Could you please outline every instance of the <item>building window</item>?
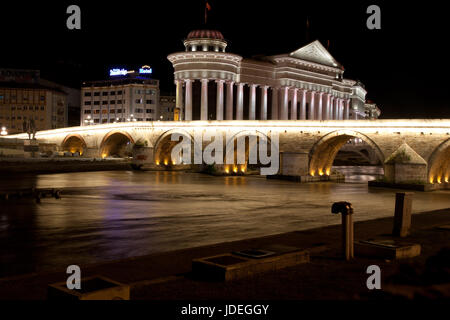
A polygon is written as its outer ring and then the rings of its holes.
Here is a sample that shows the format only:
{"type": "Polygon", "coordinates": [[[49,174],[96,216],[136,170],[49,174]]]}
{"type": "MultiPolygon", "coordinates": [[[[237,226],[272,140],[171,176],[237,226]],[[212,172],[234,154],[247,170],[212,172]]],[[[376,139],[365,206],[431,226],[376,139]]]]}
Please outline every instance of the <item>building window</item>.
{"type": "Polygon", "coordinates": [[[122,100],[117,100],[117,104],[122,104],[122,100]]]}
{"type": "Polygon", "coordinates": [[[138,104],[141,104],[142,103],[142,99],[136,99],[136,101],[134,101],[138,104]]]}
{"type": "Polygon", "coordinates": [[[111,104],[115,104],[115,100],[111,100],[110,103],[111,104]]]}
{"type": "Polygon", "coordinates": [[[84,110],[84,114],[91,114],[91,110],[84,110]]]}
{"type": "Polygon", "coordinates": [[[115,109],[111,109],[110,112],[110,113],[114,114],[115,113],[115,109]]]}
{"type": "Polygon", "coordinates": [[[108,94],[108,92],[102,92],[102,96],[107,96],[108,94]]]}
{"type": "Polygon", "coordinates": [[[143,109],[139,109],[139,108],[134,111],[137,113],[143,113],[143,109]]]}
{"type": "Polygon", "coordinates": [[[94,123],[99,123],[99,119],[94,119],[94,123]]]}
{"type": "Polygon", "coordinates": [[[107,123],[107,119],[102,119],[102,123],[107,123]]]}
{"type": "Polygon", "coordinates": [[[111,91],[110,94],[111,95],[115,95],[116,94],[115,91],[111,91]]]}
{"type": "Polygon", "coordinates": [[[136,94],[141,94],[141,90],[137,89],[135,91],[136,94]]]}
{"type": "MultiPolygon", "coordinates": [[[[91,96],[91,92],[85,92],[84,95],[86,97],[90,97],[91,96]]],[[[41,97],[42,99],[42,96],[41,97]]]]}
{"type": "Polygon", "coordinates": [[[153,90],[148,89],[147,91],[146,89],[146,93],[149,94],[154,95],[155,93],[155,91],[153,90]]]}
{"type": "Polygon", "coordinates": [[[122,113],[122,109],[117,109],[117,113],[122,113]]]}
{"type": "Polygon", "coordinates": [[[102,105],[107,105],[108,103],[108,101],[102,101],[102,105]]]}
{"type": "Polygon", "coordinates": [[[99,105],[100,103],[100,101],[94,101],[94,105],[99,105]]]}
{"type": "Polygon", "coordinates": [[[102,114],[107,114],[108,112],[108,110],[107,109],[103,109],[102,112],[102,114]]]}
{"type": "Polygon", "coordinates": [[[153,121],[153,119],[151,118],[146,118],[146,121],[153,121]]]}
{"type": "Polygon", "coordinates": [[[94,96],[100,96],[100,92],[94,92],[94,96]]]}
{"type": "Polygon", "coordinates": [[[94,114],[99,114],[100,112],[99,108],[98,110],[97,108],[95,111],[94,109],[94,114]]]}
{"type": "Polygon", "coordinates": [[[153,113],[153,109],[146,109],[146,113],[153,113]]]}
{"type": "Polygon", "coordinates": [[[46,108],[43,106],[41,106],[40,109],[42,111],[46,108]]]}
{"type": "Polygon", "coordinates": [[[153,104],[154,103],[153,100],[146,100],[146,104],[153,104]]]}
{"type": "Polygon", "coordinates": [[[91,104],[91,102],[89,101],[85,101],[84,104],[86,106],[90,106],[91,104]]]}

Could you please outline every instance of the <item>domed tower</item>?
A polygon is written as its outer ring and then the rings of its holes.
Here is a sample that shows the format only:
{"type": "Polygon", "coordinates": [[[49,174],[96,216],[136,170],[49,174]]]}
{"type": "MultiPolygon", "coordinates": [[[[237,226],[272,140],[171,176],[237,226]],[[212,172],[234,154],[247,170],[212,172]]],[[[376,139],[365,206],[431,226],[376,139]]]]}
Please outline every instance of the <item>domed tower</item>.
{"type": "Polygon", "coordinates": [[[175,120],[219,120],[228,119],[229,115],[224,115],[224,104],[233,104],[233,84],[238,81],[239,67],[242,57],[238,55],[224,52],[227,46],[227,42],[220,31],[214,30],[195,30],[190,32],[184,41],[185,51],[170,54],[167,59],[172,63],[174,70],[174,78],[176,86],[176,105],[175,120]]]}
{"type": "Polygon", "coordinates": [[[221,32],[214,30],[195,30],[190,32],[184,42],[185,47],[187,51],[206,51],[225,52],[227,44],[221,32]]]}

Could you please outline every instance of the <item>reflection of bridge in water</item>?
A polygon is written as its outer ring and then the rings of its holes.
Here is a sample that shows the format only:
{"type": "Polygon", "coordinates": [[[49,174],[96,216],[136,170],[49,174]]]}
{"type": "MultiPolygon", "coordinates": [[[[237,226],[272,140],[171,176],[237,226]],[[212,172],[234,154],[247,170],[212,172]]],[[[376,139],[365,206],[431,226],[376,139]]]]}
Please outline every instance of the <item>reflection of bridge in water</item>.
{"type": "MultiPolygon", "coordinates": [[[[54,144],[57,149],[77,152],[88,157],[104,157],[124,154],[132,149],[126,146],[139,146],[139,152],[135,154],[135,163],[145,164],[155,168],[176,168],[181,165],[171,158],[171,150],[177,142],[171,141],[171,134],[176,133],[191,139],[197,132],[217,131],[221,133],[225,147],[241,136],[255,136],[259,139],[263,138],[270,142],[271,137],[275,132],[279,134],[279,144],[280,162],[279,175],[303,177],[305,181],[328,180],[333,162],[339,150],[351,139],[361,139],[371,154],[380,160],[384,167],[386,180],[395,183],[431,183],[447,185],[450,173],[450,120],[392,120],[298,121],[238,121],[197,121],[121,123],[58,129],[38,132],[36,137],[39,141],[54,144]]],[[[25,138],[25,134],[10,137],[25,138]]],[[[245,164],[239,170],[245,171],[245,164]]],[[[231,168],[221,168],[226,172],[231,168]]]]}

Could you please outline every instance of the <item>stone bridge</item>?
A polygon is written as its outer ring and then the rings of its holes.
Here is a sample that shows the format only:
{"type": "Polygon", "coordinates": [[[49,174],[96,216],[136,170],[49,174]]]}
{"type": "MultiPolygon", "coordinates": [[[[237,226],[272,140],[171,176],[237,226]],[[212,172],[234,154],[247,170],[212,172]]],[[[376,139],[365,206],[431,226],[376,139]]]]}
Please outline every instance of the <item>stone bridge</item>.
{"type": "MultiPolygon", "coordinates": [[[[279,168],[278,175],[302,177],[304,181],[325,180],[332,174],[331,167],[338,151],[350,138],[359,138],[366,142],[384,165],[386,181],[397,183],[419,183],[448,185],[450,170],[450,120],[425,120],[397,119],[395,120],[373,120],[285,121],[278,120],[256,121],[200,121],[134,122],[65,128],[38,132],[35,138],[41,143],[55,144],[58,150],[77,152],[86,157],[95,157],[122,156],[133,151],[141,150],[134,154],[135,162],[159,168],[173,169],[183,166],[170,157],[170,151],[178,143],[170,140],[171,134],[176,133],[191,139],[197,133],[220,132],[223,139],[223,145],[227,146],[240,136],[256,136],[269,142],[276,132],[279,137],[279,168]]],[[[236,172],[236,166],[222,168],[226,174],[236,172]]],[[[24,134],[9,137],[25,138],[24,134]]],[[[241,166],[238,170],[243,172],[247,169],[241,166]]],[[[209,142],[204,142],[202,148],[209,142]]]]}

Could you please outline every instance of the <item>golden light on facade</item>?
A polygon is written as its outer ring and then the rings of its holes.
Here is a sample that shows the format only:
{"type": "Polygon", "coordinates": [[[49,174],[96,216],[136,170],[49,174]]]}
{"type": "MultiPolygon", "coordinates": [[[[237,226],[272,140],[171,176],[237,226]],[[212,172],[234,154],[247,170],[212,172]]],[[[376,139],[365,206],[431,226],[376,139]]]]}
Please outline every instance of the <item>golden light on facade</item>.
{"type": "Polygon", "coordinates": [[[448,183],[449,181],[449,177],[445,177],[445,182],[448,183]]]}
{"type": "Polygon", "coordinates": [[[310,174],[311,176],[315,176],[315,171],[311,171],[310,174]]]}
{"type": "Polygon", "coordinates": [[[433,183],[433,179],[434,181],[433,177],[430,177],[429,182],[432,183],[433,183]]]}
{"type": "Polygon", "coordinates": [[[155,163],[157,164],[155,165],[160,165],[160,161],[158,160],[157,159],[155,163]]]}
{"type": "Polygon", "coordinates": [[[437,179],[437,183],[441,184],[441,177],[438,177],[437,179]]]}
{"type": "Polygon", "coordinates": [[[326,175],[329,176],[330,174],[330,169],[327,169],[326,171],[326,175]]]}
{"type": "Polygon", "coordinates": [[[164,161],[164,165],[168,166],[166,165],[168,165],[168,160],[166,158],[164,161]]]}
{"type": "Polygon", "coordinates": [[[238,169],[237,166],[234,166],[233,168],[233,172],[236,173],[237,173],[238,169]]]}
{"type": "Polygon", "coordinates": [[[324,172],[321,170],[319,170],[319,176],[323,176],[324,172]]]}
{"type": "Polygon", "coordinates": [[[229,173],[229,168],[227,165],[225,168],[225,173],[229,174],[227,173],[229,173]]]}
{"type": "Polygon", "coordinates": [[[101,155],[102,159],[103,159],[107,157],[107,155],[108,154],[104,153],[101,155]]]}
{"type": "Polygon", "coordinates": [[[245,168],[243,165],[241,168],[241,172],[245,173],[245,168]]]}

